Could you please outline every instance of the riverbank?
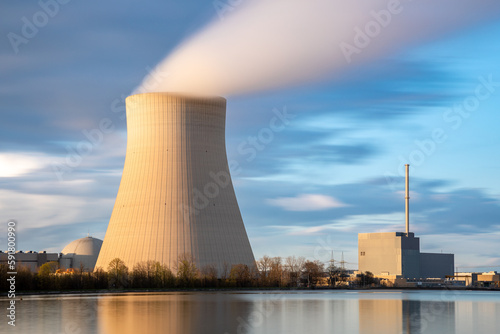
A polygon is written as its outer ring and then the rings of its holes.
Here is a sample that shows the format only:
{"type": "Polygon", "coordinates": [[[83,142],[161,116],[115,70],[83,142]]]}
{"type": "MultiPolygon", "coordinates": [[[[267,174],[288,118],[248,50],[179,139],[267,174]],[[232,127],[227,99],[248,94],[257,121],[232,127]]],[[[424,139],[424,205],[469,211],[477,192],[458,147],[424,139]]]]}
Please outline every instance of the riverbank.
{"type": "MultiPolygon", "coordinates": [[[[65,290],[43,291],[20,291],[15,294],[19,296],[42,295],[97,295],[135,293],[149,293],[192,292],[255,292],[259,291],[264,292],[278,291],[282,292],[291,291],[303,292],[324,291],[369,291],[373,290],[398,291],[440,291],[444,290],[457,291],[483,291],[500,292],[500,288],[465,287],[427,287],[423,288],[417,287],[368,287],[348,288],[344,287],[340,288],[325,287],[305,288],[260,288],[256,287],[246,288],[238,288],[180,288],[158,289],[111,289],[89,290],[65,290]]],[[[0,301],[7,297],[7,293],[0,293],[0,301]]]]}

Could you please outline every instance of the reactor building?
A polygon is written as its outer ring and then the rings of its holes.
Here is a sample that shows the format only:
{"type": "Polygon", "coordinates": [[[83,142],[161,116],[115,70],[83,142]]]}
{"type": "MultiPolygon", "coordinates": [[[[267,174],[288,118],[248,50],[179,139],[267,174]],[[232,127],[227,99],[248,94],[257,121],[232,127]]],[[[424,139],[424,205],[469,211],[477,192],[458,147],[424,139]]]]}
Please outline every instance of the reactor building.
{"type": "Polygon", "coordinates": [[[406,232],[372,233],[358,233],[358,263],[360,272],[364,272],[368,271],[372,273],[377,277],[396,279],[398,278],[413,279],[438,278],[443,278],[454,275],[454,254],[434,253],[424,253],[420,252],[420,243],[419,238],[409,231],[409,166],[407,163],[406,168],[406,189],[405,193],[406,221],[406,232]]]}
{"type": "Polygon", "coordinates": [[[96,265],[106,270],[111,260],[119,257],[131,269],[139,262],[152,260],[160,262],[175,271],[180,257],[187,256],[193,258],[198,269],[207,266],[215,267],[220,275],[236,264],[254,266],[255,261],[233,188],[225,149],[225,128],[226,100],[221,97],[197,97],[174,93],[146,93],[129,96],[126,100],[127,135],[127,148],[122,178],[113,211],[96,265]]]}
{"type": "Polygon", "coordinates": [[[75,240],[64,247],[60,255],[59,263],[62,268],[71,269],[82,269],[85,271],[93,271],[103,242],[102,240],[95,238],[89,236],[75,240]]]}

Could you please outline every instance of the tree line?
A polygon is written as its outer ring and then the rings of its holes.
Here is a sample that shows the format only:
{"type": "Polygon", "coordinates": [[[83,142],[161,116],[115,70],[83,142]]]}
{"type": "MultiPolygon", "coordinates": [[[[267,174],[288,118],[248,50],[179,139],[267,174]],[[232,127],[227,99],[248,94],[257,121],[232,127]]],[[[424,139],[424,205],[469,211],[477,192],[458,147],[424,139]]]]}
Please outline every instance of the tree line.
{"type": "MultiPolygon", "coordinates": [[[[128,268],[122,260],[118,258],[113,259],[105,270],[97,267],[93,272],[86,272],[82,267],[69,272],[62,271],[57,262],[49,262],[42,265],[35,274],[20,264],[17,269],[16,281],[19,291],[87,290],[114,289],[157,289],[202,288],[278,288],[314,287],[321,281],[333,287],[346,280],[348,276],[342,269],[331,265],[326,268],[320,261],[311,261],[301,257],[290,256],[285,258],[264,256],[256,262],[254,266],[239,264],[224,268],[220,274],[215,266],[208,265],[197,269],[194,259],[188,255],[181,255],[173,271],[167,266],[155,261],[145,261],[138,263],[132,268],[128,268]]],[[[7,266],[2,264],[0,268],[0,285],[3,292],[7,290],[7,266]]],[[[373,276],[365,272],[359,279],[359,283],[368,284],[374,283],[373,276]]]]}

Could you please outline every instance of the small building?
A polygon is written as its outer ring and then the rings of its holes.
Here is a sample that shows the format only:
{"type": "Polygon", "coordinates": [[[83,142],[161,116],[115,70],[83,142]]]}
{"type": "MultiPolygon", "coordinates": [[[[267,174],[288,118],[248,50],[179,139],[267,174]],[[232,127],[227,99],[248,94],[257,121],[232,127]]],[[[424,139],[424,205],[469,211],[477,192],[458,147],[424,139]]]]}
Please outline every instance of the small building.
{"type": "Polygon", "coordinates": [[[455,281],[460,282],[464,282],[464,286],[473,287],[500,287],[500,275],[495,271],[491,271],[489,272],[463,272],[457,273],[453,276],[449,276],[455,281]]]}
{"type": "Polygon", "coordinates": [[[491,271],[489,272],[484,272],[477,275],[477,285],[485,287],[500,287],[500,274],[499,274],[495,271],[491,271]]]}
{"type": "Polygon", "coordinates": [[[463,282],[463,285],[468,287],[471,286],[475,285],[477,281],[477,277],[478,273],[472,272],[461,272],[459,273],[454,274],[456,275],[449,277],[452,279],[457,282],[463,282]]]}

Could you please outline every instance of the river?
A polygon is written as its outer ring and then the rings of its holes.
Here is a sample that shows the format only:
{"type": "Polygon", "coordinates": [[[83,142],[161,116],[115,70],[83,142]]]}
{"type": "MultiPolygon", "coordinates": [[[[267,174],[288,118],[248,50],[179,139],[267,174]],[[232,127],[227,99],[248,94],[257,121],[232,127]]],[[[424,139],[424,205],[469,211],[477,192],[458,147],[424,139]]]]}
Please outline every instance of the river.
{"type": "MultiPolygon", "coordinates": [[[[86,295],[43,295],[25,296],[16,303],[16,328],[7,325],[6,316],[0,326],[2,333],[90,333],[133,334],[166,333],[176,334],[205,333],[215,334],[250,333],[363,333],[437,333],[441,334],[454,333],[498,333],[500,326],[500,292],[491,291],[472,291],[382,290],[353,291],[349,290],[329,290],[325,291],[240,291],[133,293],[86,295]]],[[[8,305],[7,299],[2,297],[0,301],[3,311],[8,305]]]]}

